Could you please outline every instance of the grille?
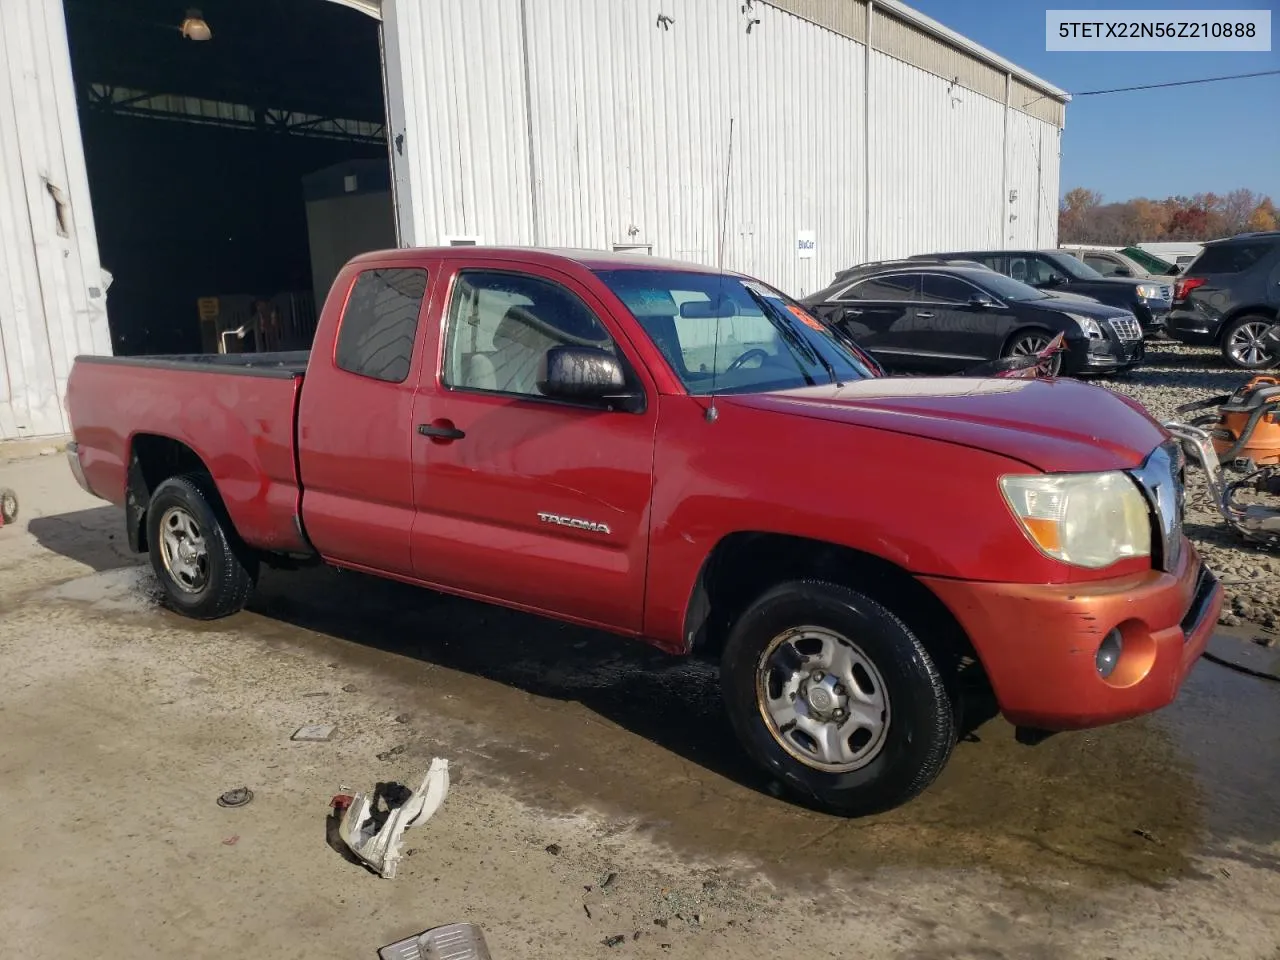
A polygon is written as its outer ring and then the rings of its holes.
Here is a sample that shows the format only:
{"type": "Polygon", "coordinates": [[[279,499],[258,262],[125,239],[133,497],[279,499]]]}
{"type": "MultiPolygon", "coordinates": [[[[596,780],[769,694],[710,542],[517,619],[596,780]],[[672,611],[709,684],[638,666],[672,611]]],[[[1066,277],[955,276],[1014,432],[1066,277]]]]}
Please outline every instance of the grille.
{"type": "Polygon", "coordinates": [[[1141,331],[1137,319],[1131,315],[1113,318],[1108,321],[1113,330],[1121,341],[1130,342],[1135,341],[1141,338],[1141,331]]]}
{"type": "Polygon", "coordinates": [[[1142,467],[1132,473],[1148,499],[1153,519],[1153,560],[1166,572],[1174,571],[1181,557],[1185,499],[1185,456],[1178,441],[1167,442],[1154,450],[1142,467]]]}

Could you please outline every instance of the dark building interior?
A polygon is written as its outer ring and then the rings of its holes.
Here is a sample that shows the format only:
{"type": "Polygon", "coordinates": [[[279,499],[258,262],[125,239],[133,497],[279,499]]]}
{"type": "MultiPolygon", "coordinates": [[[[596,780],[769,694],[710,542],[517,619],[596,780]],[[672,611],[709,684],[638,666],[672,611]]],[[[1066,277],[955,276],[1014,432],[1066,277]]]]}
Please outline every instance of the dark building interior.
{"type": "Polygon", "coordinates": [[[106,298],[114,351],[119,355],[210,351],[222,342],[228,350],[307,348],[314,328],[313,257],[307,200],[335,182],[337,191],[372,191],[394,239],[377,20],[325,0],[206,0],[197,11],[163,0],[64,0],[69,38],[101,263],[113,276],[106,298]],[[223,338],[220,333],[274,309],[270,335],[223,338]],[[183,23],[198,36],[202,22],[212,35],[203,41],[183,35],[183,23]]]}

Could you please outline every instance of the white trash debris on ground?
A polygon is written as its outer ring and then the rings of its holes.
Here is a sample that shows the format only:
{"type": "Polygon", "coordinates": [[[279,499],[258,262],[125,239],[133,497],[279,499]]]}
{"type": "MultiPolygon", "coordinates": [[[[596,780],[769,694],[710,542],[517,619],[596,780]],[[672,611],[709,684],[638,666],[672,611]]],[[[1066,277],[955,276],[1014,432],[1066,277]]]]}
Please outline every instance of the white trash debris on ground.
{"type": "Polygon", "coordinates": [[[403,791],[390,789],[399,785],[379,784],[371,794],[358,793],[348,799],[345,794],[334,798],[334,805],[347,804],[339,828],[339,837],[357,857],[385,879],[394,879],[401,856],[401,845],[405,830],[425,822],[437,812],[445,800],[449,787],[448,760],[435,757],[418,788],[404,797],[394,795],[403,791]],[[388,807],[383,811],[380,801],[388,807]]]}

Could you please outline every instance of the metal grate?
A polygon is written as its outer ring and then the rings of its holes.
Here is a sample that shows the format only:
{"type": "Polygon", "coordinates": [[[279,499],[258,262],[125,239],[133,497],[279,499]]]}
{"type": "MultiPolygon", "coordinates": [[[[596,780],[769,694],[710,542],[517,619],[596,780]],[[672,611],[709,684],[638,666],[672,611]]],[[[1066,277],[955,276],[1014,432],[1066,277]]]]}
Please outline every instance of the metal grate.
{"type": "Polygon", "coordinates": [[[1141,330],[1137,319],[1131,315],[1109,319],[1109,323],[1120,340],[1127,342],[1135,341],[1141,338],[1141,330]]]}

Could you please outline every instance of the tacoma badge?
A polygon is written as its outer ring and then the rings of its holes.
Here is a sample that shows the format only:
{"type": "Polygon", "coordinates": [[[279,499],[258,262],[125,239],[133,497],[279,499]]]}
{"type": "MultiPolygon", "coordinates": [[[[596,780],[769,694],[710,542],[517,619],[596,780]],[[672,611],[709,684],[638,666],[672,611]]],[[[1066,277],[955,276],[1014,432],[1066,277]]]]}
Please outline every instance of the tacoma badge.
{"type": "Polygon", "coordinates": [[[538,517],[541,522],[569,527],[607,535],[611,534],[611,528],[606,524],[580,519],[560,516],[552,513],[539,512],[538,517]]]}

